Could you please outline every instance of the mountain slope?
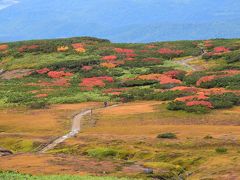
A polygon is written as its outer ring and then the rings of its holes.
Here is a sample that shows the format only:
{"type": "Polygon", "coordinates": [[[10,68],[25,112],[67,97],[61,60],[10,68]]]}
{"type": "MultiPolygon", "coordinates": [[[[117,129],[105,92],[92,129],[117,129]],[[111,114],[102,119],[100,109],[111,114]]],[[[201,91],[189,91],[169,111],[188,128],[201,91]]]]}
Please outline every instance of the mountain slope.
{"type": "Polygon", "coordinates": [[[67,1],[57,0],[48,1],[44,0],[37,0],[33,1],[27,0],[20,0],[20,2],[0,11],[0,19],[1,23],[0,32],[0,41],[49,38],[76,36],[97,36],[103,38],[107,38],[113,41],[126,42],[141,42],[163,40],[194,39],[204,39],[212,37],[238,37],[240,34],[238,30],[240,26],[240,14],[237,12],[240,6],[240,2],[235,0],[224,0],[220,2],[216,0],[209,1],[205,0],[199,2],[191,0],[172,0],[164,1],[150,0],[146,1],[138,0],[107,0],[77,1],[71,0],[67,1]],[[219,35],[219,28],[222,31],[219,35]],[[151,34],[151,39],[148,35],[151,34]]]}

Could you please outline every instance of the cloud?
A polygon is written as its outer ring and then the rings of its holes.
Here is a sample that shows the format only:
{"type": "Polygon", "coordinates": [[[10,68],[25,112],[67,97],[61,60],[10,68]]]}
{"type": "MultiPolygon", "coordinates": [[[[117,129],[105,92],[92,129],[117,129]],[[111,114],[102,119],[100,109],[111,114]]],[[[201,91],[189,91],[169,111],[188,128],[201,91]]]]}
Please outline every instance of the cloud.
{"type": "Polygon", "coordinates": [[[13,5],[19,2],[20,1],[14,0],[0,0],[0,10],[1,10],[8,7],[13,5]]]}

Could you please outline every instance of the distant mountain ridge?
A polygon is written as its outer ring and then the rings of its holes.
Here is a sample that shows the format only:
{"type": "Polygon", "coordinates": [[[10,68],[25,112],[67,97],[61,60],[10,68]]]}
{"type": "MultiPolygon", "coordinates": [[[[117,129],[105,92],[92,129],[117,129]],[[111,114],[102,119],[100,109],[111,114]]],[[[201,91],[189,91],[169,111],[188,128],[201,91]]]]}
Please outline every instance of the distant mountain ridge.
{"type": "Polygon", "coordinates": [[[61,37],[84,36],[92,36],[109,39],[114,42],[142,42],[189,39],[227,38],[240,37],[240,15],[239,10],[240,6],[240,2],[236,0],[221,0],[223,1],[213,0],[210,1],[206,0],[197,1],[191,0],[148,0],[144,1],[140,0],[94,0],[88,1],[78,0],[80,1],[70,0],[66,1],[60,0],[53,0],[49,1],[45,0],[19,0],[19,3],[7,8],[0,10],[0,20],[1,24],[0,31],[0,41],[11,41],[31,39],[56,38],[61,37]]]}

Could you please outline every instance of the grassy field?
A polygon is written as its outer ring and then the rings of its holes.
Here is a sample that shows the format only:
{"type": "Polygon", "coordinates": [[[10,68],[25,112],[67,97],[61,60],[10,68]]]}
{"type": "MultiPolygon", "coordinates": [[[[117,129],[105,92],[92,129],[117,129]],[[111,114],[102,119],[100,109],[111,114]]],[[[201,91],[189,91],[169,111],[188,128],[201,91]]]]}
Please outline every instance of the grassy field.
{"type": "Polygon", "coordinates": [[[188,177],[188,179],[195,179],[206,178],[219,179],[239,177],[239,168],[240,159],[238,158],[240,150],[240,145],[238,140],[240,137],[239,117],[240,109],[237,107],[227,110],[221,110],[213,111],[206,115],[200,114],[190,114],[183,111],[179,111],[175,113],[164,108],[165,104],[157,101],[139,102],[129,103],[106,109],[95,111],[93,117],[86,117],[82,123],[83,131],[75,138],[70,139],[45,155],[33,154],[22,154],[0,158],[0,169],[5,170],[12,170],[24,173],[35,174],[74,174],[83,175],[87,174],[100,175],[106,174],[110,176],[125,176],[141,178],[161,176],[167,178],[188,177]],[[145,167],[154,169],[154,173],[149,175],[143,173],[145,167]],[[158,135],[163,135],[167,133],[171,133],[177,136],[172,138],[168,136],[161,138],[157,138],[158,135]],[[24,163],[20,159],[25,159],[24,163]]]}
{"type": "Polygon", "coordinates": [[[57,105],[53,106],[48,109],[33,110],[24,108],[4,109],[0,110],[0,127],[1,131],[0,136],[0,141],[1,147],[11,150],[14,152],[31,152],[36,150],[41,144],[46,143],[68,132],[71,126],[71,119],[73,114],[89,107],[89,106],[93,107],[98,105],[98,103],[83,103],[81,104],[75,104],[57,105]]]}

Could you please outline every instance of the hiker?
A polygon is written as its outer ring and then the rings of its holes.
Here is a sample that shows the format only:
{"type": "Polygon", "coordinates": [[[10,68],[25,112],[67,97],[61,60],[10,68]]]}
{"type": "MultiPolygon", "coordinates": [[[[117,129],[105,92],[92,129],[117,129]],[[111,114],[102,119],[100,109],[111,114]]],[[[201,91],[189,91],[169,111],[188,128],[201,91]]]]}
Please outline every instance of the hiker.
{"type": "Polygon", "coordinates": [[[107,107],[108,105],[108,103],[106,102],[104,102],[104,107],[107,107]]]}

